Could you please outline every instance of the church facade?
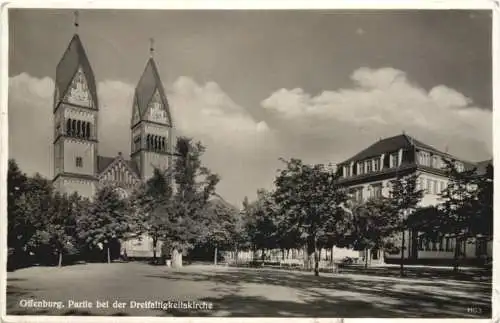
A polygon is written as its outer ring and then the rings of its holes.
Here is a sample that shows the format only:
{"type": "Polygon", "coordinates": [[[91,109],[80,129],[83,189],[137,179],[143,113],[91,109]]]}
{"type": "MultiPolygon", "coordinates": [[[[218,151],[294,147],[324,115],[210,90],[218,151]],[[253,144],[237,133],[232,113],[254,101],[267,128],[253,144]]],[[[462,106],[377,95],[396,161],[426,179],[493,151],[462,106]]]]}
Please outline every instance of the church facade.
{"type": "MultiPolygon", "coordinates": [[[[155,168],[166,169],[172,164],[173,123],[167,98],[152,53],[138,82],[130,108],[132,112],[130,127],[131,155],[125,157],[121,152],[116,156],[103,156],[99,150],[99,101],[94,73],[79,35],[75,32],[56,69],[55,87],[53,106],[54,133],[53,140],[53,157],[54,173],[53,184],[57,191],[70,194],[76,192],[82,196],[92,199],[100,187],[106,185],[113,185],[123,197],[128,196],[135,187],[149,179],[153,174],[155,168]]],[[[151,239],[145,236],[140,239],[125,241],[124,244],[129,256],[151,256],[153,247],[151,239]]]]}

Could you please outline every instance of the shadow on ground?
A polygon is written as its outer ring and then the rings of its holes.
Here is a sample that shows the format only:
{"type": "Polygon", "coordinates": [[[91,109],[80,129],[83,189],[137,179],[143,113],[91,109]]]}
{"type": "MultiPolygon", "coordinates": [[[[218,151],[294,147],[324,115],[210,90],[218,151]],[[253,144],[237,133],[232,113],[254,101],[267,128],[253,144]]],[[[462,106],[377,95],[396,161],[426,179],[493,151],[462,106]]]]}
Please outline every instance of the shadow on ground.
{"type": "MultiPolygon", "coordinates": [[[[164,274],[147,276],[160,279],[202,282],[215,282],[218,290],[223,291],[223,296],[202,298],[197,301],[212,302],[216,311],[211,313],[206,311],[167,311],[164,315],[185,316],[204,316],[208,315],[225,316],[261,316],[274,317],[278,316],[317,317],[369,317],[388,318],[392,317],[435,318],[491,318],[491,282],[480,283],[445,279],[385,278],[371,279],[367,276],[360,280],[359,275],[341,274],[315,277],[310,273],[299,273],[286,271],[261,269],[228,269],[230,270],[205,273],[199,272],[168,272],[164,274]],[[271,295],[273,287],[286,287],[294,290],[301,301],[291,301],[275,300],[261,296],[247,296],[243,293],[239,294],[239,287],[246,284],[255,284],[263,290],[262,294],[266,295],[266,289],[271,295]]],[[[431,278],[430,274],[425,277],[431,278]]]]}

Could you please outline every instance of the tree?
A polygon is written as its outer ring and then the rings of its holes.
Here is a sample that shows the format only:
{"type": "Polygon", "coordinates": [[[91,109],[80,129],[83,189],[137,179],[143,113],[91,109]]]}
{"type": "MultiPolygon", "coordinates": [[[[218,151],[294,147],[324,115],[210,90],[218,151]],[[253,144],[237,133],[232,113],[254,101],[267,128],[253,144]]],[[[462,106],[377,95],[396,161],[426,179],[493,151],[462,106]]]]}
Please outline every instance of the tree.
{"type": "MultiPolygon", "coordinates": [[[[459,267],[459,258],[462,249],[469,237],[475,237],[483,229],[482,224],[477,225],[476,221],[487,220],[483,223],[488,223],[489,207],[486,206],[489,202],[483,203],[478,201],[487,201],[490,197],[492,200],[492,186],[489,188],[488,180],[483,181],[477,175],[476,169],[471,169],[463,171],[459,171],[451,160],[445,160],[446,167],[445,169],[449,179],[448,184],[442,195],[443,202],[439,209],[440,218],[439,227],[440,232],[450,234],[455,237],[454,260],[454,271],[458,271],[459,267]],[[482,214],[486,215],[486,218],[482,219],[482,214]],[[482,198],[477,198],[480,194],[482,198]],[[491,197],[487,196],[491,194],[491,197]]],[[[484,179],[489,179],[490,172],[484,179]]],[[[491,225],[486,224],[487,227],[491,225]]]]}
{"type": "Polygon", "coordinates": [[[270,249],[276,247],[276,237],[277,231],[276,218],[277,214],[273,199],[272,193],[262,189],[257,191],[257,199],[251,203],[246,204],[244,207],[247,221],[246,225],[249,238],[255,255],[257,250],[262,250],[262,261],[264,261],[266,256],[266,249],[270,249]]]}
{"type": "Polygon", "coordinates": [[[164,232],[165,222],[164,205],[168,203],[172,197],[172,187],[167,174],[162,170],[155,168],[153,175],[145,184],[140,186],[134,193],[131,200],[133,201],[136,215],[135,226],[134,230],[138,236],[146,233],[152,238],[153,246],[153,261],[156,262],[157,258],[157,251],[158,243],[164,232]]]}
{"type": "Polygon", "coordinates": [[[165,224],[163,235],[163,239],[166,247],[172,254],[172,266],[177,267],[182,266],[182,255],[192,248],[196,243],[205,239],[207,233],[206,228],[210,228],[211,225],[210,218],[205,216],[204,211],[210,198],[214,194],[216,185],[219,181],[219,177],[211,172],[207,167],[202,166],[201,158],[206,148],[199,142],[193,143],[191,139],[183,137],[178,137],[175,149],[177,157],[174,163],[173,172],[174,185],[172,198],[161,206],[161,213],[164,214],[165,224]]]}
{"type": "Polygon", "coordinates": [[[401,254],[400,273],[402,277],[404,274],[404,254],[406,246],[405,245],[405,232],[408,227],[407,224],[407,220],[410,214],[414,212],[418,207],[423,195],[423,190],[417,190],[418,173],[413,173],[415,174],[405,175],[399,174],[395,179],[391,181],[391,189],[390,196],[392,212],[391,220],[397,223],[399,222],[399,226],[401,233],[401,254]]]}
{"type": "Polygon", "coordinates": [[[25,194],[29,192],[27,189],[28,179],[26,175],[21,171],[14,159],[10,159],[8,162],[7,185],[7,201],[8,231],[8,246],[10,250],[12,250],[17,263],[24,254],[26,243],[35,232],[35,228],[29,219],[31,215],[26,199],[25,194]]]}
{"type": "Polygon", "coordinates": [[[79,236],[92,250],[98,247],[106,250],[107,254],[107,262],[110,263],[110,248],[111,244],[116,242],[130,232],[130,209],[127,201],[121,198],[117,192],[115,187],[111,186],[105,186],[100,188],[90,206],[87,214],[80,217],[78,222],[79,236]]]}
{"type": "Polygon", "coordinates": [[[206,211],[206,215],[210,224],[210,227],[206,227],[206,232],[202,235],[206,239],[205,243],[214,248],[214,264],[217,265],[218,253],[218,248],[232,248],[235,244],[237,218],[239,211],[238,209],[226,202],[221,197],[216,197],[209,201],[206,211]]]}
{"type": "Polygon", "coordinates": [[[300,242],[307,246],[307,254],[314,253],[314,275],[319,276],[319,265],[318,242],[327,237],[329,233],[337,229],[335,224],[345,219],[345,210],[341,207],[347,197],[344,191],[337,184],[337,175],[323,165],[307,165],[297,159],[292,159],[288,161],[283,160],[286,166],[277,177],[275,181],[276,190],[273,195],[276,204],[287,224],[289,232],[296,233],[300,242]]]}
{"type": "MultiPolygon", "coordinates": [[[[351,243],[355,249],[360,250],[381,249],[385,250],[394,248],[393,234],[399,229],[399,220],[394,217],[396,212],[392,212],[391,201],[387,198],[379,198],[375,199],[371,199],[362,204],[354,205],[353,210],[351,239],[351,243]]],[[[365,268],[368,267],[368,257],[365,257],[365,268]]]]}

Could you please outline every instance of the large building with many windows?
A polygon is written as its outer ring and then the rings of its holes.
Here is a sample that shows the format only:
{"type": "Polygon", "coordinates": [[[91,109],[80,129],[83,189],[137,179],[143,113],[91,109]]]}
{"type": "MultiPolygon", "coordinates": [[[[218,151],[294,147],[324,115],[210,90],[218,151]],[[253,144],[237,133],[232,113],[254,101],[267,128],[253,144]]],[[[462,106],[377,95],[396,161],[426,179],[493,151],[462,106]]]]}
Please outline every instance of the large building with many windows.
{"type": "MultiPolygon", "coordinates": [[[[101,185],[113,185],[122,196],[127,196],[138,185],[153,176],[154,168],[167,169],[171,163],[172,153],[173,124],[167,99],[153,56],[153,48],[142,75],[137,84],[131,105],[132,117],[130,126],[131,152],[130,157],[120,153],[116,156],[103,156],[99,151],[99,101],[94,73],[79,35],[75,34],[72,38],[57,67],[56,72],[53,111],[54,120],[53,155],[54,174],[53,183],[57,191],[70,194],[77,191],[82,197],[92,198],[101,185]]],[[[145,236],[144,239],[127,241],[129,254],[135,250],[138,254],[149,255],[152,251],[152,240],[145,236]]]]}
{"type": "MultiPolygon", "coordinates": [[[[347,187],[353,199],[360,203],[370,199],[389,195],[391,181],[400,175],[418,174],[417,189],[425,191],[420,203],[420,207],[433,206],[441,203],[440,193],[447,187],[448,179],[444,169],[445,165],[444,160],[448,160],[454,163],[457,170],[462,170],[476,168],[478,172],[485,172],[488,165],[493,165],[491,160],[478,163],[467,162],[419,141],[406,134],[402,134],[389,138],[381,139],[362,151],[338,165],[338,171],[341,177],[339,183],[347,187]]],[[[407,231],[404,236],[409,245],[404,251],[404,257],[408,262],[425,263],[436,263],[449,261],[454,258],[455,238],[445,236],[439,241],[427,241],[419,238],[419,233],[414,231],[407,231]]],[[[460,258],[473,259],[492,254],[492,241],[477,240],[466,244],[460,258]]],[[[372,250],[369,254],[373,262],[385,262],[397,261],[401,260],[401,254],[384,254],[379,250],[372,250]]]]}

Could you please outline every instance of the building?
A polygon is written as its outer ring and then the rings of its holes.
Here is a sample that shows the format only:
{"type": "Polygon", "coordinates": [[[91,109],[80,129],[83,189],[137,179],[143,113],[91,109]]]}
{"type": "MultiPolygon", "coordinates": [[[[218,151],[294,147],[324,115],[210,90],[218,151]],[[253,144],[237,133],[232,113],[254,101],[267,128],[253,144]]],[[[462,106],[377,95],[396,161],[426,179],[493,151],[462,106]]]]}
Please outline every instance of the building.
{"type": "MultiPolygon", "coordinates": [[[[99,102],[94,73],[79,35],[75,32],[56,69],[53,115],[54,119],[53,157],[54,173],[53,184],[57,190],[63,193],[77,192],[84,197],[92,198],[102,185],[113,185],[122,196],[126,196],[139,184],[149,179],[153,174],[154,168],[166,169],[171,165],[172,153],[173,123],[164,89],[153,56],[153,49],[136,87],[133,102],[129,108],[133,110],[130,127],[131,153],[128,157],[120,153],[116,156],[102,156],[99,151],[99,102]]],[[[152,241],[147,236],[142,239],[126,241],[125,245],[129,256],[152,254],[152,241]]]]}
{"type": "MultiPolygon", "coordinates": [[[[454,162],[457,170],[462,170],[476,168],[478,172],[485,172],[487,165],[493,165],[491,160],[475,164],[461,160],[445,152],[440,151],[405,134],[382,139],[338,165],[338,170],[341,176],[339,183],[347,188],[354,200],[358,202],[363,202],[370,198],[375,198],[388,195],[390,191],[390,182],[399,175],[418,174],[417,189],[425,191],[420,203],[420,207],[433,206],[441,204],[440,195],[447,186],[448,180],[444,167],[444,159],[454,162]]],[[[420,238],[418,232],[407,231],[404,236],[408,246],[404,251],[404,258],[407,262],[416,263],[448,263],[454,256],[455,238],[444,236],[441,241],[426,241],[420,238]]],[[[460,258],[467,260],[473,260],[487,253],[491,258],[492,252],[492,240],[485,245],[483,240],[466,243],[465,252],[460,258]]],[[[401,258],[401,253],[384,255],[381,250],[372,250],[368,253],[373,262],[398,262],[401,258]]]]}

